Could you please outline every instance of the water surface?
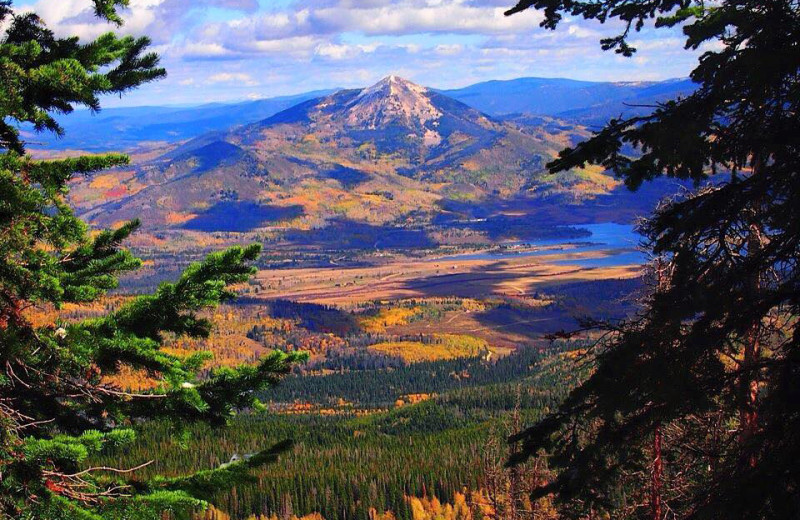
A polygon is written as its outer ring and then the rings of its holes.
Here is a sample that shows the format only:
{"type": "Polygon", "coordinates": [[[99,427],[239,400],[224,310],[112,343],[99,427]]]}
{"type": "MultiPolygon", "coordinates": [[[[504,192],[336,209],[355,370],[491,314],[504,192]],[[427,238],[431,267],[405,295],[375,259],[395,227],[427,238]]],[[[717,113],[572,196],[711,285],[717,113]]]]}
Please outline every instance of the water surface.
{"type": "Polygon", "coordinates": [[[498,260],[506,258],[532,257],[565,253],[583,253],[602,252],[603,254],[596,257],[559,260],[552,262],[557,265],[575,265],[583,267],[610,267],[645,263],[647,259],[646,254],[637,249],[643,237],[634,230],[633,224],[600,223],[574,226],[589,231],[590,236],[581,238],[532,240],[503,243],[503,249],[445,257],[449,259],[468,260],[498,260]]]}

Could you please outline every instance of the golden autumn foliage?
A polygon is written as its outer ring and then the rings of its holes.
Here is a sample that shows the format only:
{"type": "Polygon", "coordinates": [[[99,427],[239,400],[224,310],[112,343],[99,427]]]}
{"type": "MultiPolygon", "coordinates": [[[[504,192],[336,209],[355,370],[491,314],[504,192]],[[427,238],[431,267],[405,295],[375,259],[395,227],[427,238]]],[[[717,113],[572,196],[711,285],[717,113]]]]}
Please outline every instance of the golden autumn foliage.
{"type": "Polygon", "coordinates": [[[117,176],[112,174],[105,174],[101,175],[97,175],[93,177],[90,183],[90,187],[99,190],[107,190],[112,189],[118,186],[119,182],[117,176]]]}
{"type": "Polygon", "coordinates": [[[407,324],[410,318],[419,312],[419,307],[413,307],[409,308],[403,307],[396,308],[381,308],[375,315],[361,316],[360,323],[365,332],[378,333],[385,332],[387,327],[407,324]]]}
{"type": "MultiPolygon", "coordinates": [[[[269,349],[262,344],[248,338],[247,333],[254,324],[264,324],[271,327],[291,327],[291,325],[243,308],[224,304],[212,313],[203,313],[214,322],[214,329],[209,338],[167,338],[164,349],[167,353],[179,356],[187,356],[200,352],[210,352],[212,356],[205,367],[237,366],[243,363],[253,362],[269,352],[269,349]]],[[[88,304],[64,304],[60,310],[50,307],[31,307],[24,316],[36,327],[56,323],[68,323],[85,319],[101,316],[119,307],[131,298],[127,296],[107,296],[102,300],[88,304]]],[[[148,377],[146,373],[124,369],[113,377],[113,382],[126,389],[138,391],[153,387],[155,379],[148,377]]]]}
{"type": "Polygon", "coordinates": [[[391,356],[399,357],[409,363],[469,357],[485,354],[489,352],[489,346],[485,340],[466,335],[447,335],[434,335],[436,341],[429,343],[411,341],[389,342],[376,344],[369,347],[371,351],[391,356]]]}
{"type": "Polygon", "coordinates": [[[408,404],[417,404],[429,400],[437,394],[423,393],[416,393],[414,394],[408,394],[404,395],[395,402],[395,407],[400,407],[404,406],[408,404]]]}
{"type": "MultiPolygon", "coordinates": [[[[247,520],[326,520],[318,513],[314,513],[299,517],[295,515],[291,515],[284,517],[279,517],[274,514],[270,516],[264,515],[252,515],[247,518],[247,520]]],[[[232,520],[230,515],[215,508],[213,506],[209,506],[205,511],[198,513],[194,516],[193,520],[232,520]]]]}
{"type": "MultiPolygon", "coordinates": [[[[477,520],[484,517],[489,510],[485,498],[479,493],[465,493],[455,493],[453,503],[443,503],[436,497],[406,497],[413,520],[477,520]],[[474,514],[478,512],[478,517],[474,514]]],[[[288,515],[284,516],[272,515],[251,515],[246,520],[326,520],[320,513],[313,513],[305,516],[288,515]]],[[[203,512],[197,514],[193,520],[232,520],[229,515],[211,506],[203,512]]],[[[391,511],[380,512],[373,508],[369,512],[369,520],[396,520],[396,514],[391,511]]]]}
{"type": "Polygon", "coordinates": [[[191,220],[197,216],[197,215],[193,213],[174,212],[170,212],[166,214],[165,219],[166,223],[172,225],[178,224],[182,224],[191,220]]]}
{"type": "Polygon", "coordinates": [[[472,510],[467,503],[467,499],[465,495],[461,493],[455,493],[453,504],[443,504],[435,497],[428,498],[426,497],[421,498],[411,497],[408,498],[410,508],[412,512],[413,520],[473,520],[472,510]]]}

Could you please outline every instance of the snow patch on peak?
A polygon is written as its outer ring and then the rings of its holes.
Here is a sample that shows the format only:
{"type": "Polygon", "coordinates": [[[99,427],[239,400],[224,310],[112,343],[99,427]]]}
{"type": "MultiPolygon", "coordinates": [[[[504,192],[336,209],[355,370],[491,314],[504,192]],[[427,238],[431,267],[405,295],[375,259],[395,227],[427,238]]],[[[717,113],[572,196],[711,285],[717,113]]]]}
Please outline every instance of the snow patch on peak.
{"type": "Polygon", "coordinates": [[[370,87],[363,89],[347,106],[347,120],[349,124],[363,126],[373,129],[391,123],[399,123],[414,127],[423,126],[429,122],[438,120],[443,114],[432,104],[427,89],[395,75],[389,75],[370,87]]]}

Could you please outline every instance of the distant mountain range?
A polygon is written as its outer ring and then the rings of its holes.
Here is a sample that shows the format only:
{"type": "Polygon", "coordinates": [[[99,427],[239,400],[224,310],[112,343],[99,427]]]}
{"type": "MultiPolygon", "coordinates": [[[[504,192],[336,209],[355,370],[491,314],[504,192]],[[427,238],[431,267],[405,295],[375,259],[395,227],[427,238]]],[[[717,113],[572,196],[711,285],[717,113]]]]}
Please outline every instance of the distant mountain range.
{"type": "Polygon", "coordinates": [[[35,134],[28,129],[23,130],[33,149],[62,150],[81,150],[91,152],[140,149],[157,144],[178,142],[193,138],[208,132],[226,130],[232,127],[263,119],[303,101],[329,94],[335,90],[320,90],[294,95],[228,104],[216,103],[187,107],[142,106],[138,107],[104,109],[98,113],[81,110],[56,118],[66,131],[64,137],[60,138],[47,134],[35,134]]]}
{"type": "Polygon", "coordinates": [[[585,124],[601,125],[613,117],[628,116],[652,110],[652,105],[689,94],[694,90],[695,84],[687,79],[678,79],[655,82],[590,82],[565,79],[533,78],[520,78],[512,80],[484,82],[460,89],[441,91],[449,96],[492,116],[527,115],[547,115],[585,124]]]}
{"type": "MultiPolygon", "coordinates": [[[[299,103],[328,95],[337,90],[331,89],[288,96],[228,104],[211,104],[192,107],[139,107],[106,109],[97,114],[81,111],[59,118],[66,131],[65,137],[60,139],[44,134],[34,134],[27,129],[25,133],[33,149],[102,151],[135,149],[159,144],[180,142],[214,131],[222,131],[268,118],[299,103]]],[[[459,89],[438,92],[493,117],[550,116],[585,125],[599,126],[612,117],[643,112],[655,103],[690,93],[695,86],[690,80],[684,79],[655,82],[590,82],[565,79],[535,78],[521,78],[512,80],[485,82],[459,89]]]]}

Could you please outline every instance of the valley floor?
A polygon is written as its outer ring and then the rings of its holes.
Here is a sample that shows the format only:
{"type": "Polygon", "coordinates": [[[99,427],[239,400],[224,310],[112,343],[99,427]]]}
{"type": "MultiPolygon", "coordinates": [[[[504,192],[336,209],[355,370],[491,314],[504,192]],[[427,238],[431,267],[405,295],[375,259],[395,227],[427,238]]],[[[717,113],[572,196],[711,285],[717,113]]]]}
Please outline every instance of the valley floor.
{"type": "MultiPolygon", "coordinates": [[[[202,520],[300,517],[317,514],[328,520],[372,519],[402,520],[502,518],[510,499],[510,474],[502,467],[509,453],[504,438],[552,410],[587,371],[575,362],[593,338],[551,341],[550,334],[576,329],[581,317],[620,319],[636,310],[630,297],[641,285],[642,265],[630,261],[632,249],[613,244],[588,248],[584,237],[565,244],[494,246],[487,250],[455,251],[444,248],[422,252],[370,252],[369,258],[348,257],[346,265],[337,265],[333,254],[326,258],[327,267],[265,268],[239,289],[240,297],[208,314],[216,326],[208,340],[172,339],[165,349],[181,356],[209,350],[213,355],[208,368],[252,362],[273,349],[310,352],[310,360],[261,397],[267,413],[248,412],[234,418],[228,428],[191,427],[188,435],[159,424],[137,424],[140,440],[133,449],[112,459],[93,460],[86,463],[127,467],[155,460],[142,474],[180,475],[225,464],[231,457],[251,454],[288,438],[296,444],[275,463],[256,470],[253,483],[209,497],[219,507],[206,513],[202,520]]],[[[96,308],[67,306],[59,312],[67,321],[101,314],[129,298],[120,293],[96,308]]],[[[549,477],[546,461],[535,460],[522,473],[526,487],[549,477]]],[[[153,383],[140,374],[130,372],[116,381],[127,388],[146,388],[153,383]]],[[[528,505],[542,519],[553,518],[548,500],[528,505]]]]}
{"type": "MultiPolygon", "coordinates": [[[[574,329],[581,316],[620,318],[634,310],[627,297],[640,285],[641,265],[584,266],[584,260],[614,256],[615,250],[573,251],[568,248],[542,251],[539,255],[510,254],[480,258],[439,255],[415,259],[407,256],[385,257],[378,265],[263,270],[241,290],[241,298],[213,313],[217,328],[207,342],[176,341],[171,347],[178,354],[211,349],[215,366],[251,361],[271,349],[310,351],[312,359],[274,389],[260,396],[270,412],[242,414],[226,429],[191,428],[187,437],[160,424],[140,425],[140,443],[120,458],[92,462],[125,466],[154,458],[153,474],[178,475],[226,463],[232,456],[253,453],[290,437],[296,446],[274,463],[257,470],[252,484],[210,496],[218,507],[205,513],[203,520],[282,518],[408,520],[502,518],[514,498],[550,475],[545,460],[536,460],[514,475],[502,467],[508,452],[504,437],[552,410],[586,372],[574,363],[592,339],[553,342],[545,337],[555,331],[574,329]]],[[[555,518],[548,498],[526,506],[541,519],[555,518]]]]}
{"type": "Polygon", "coordinates": [[[624,265],[604,267],[584,267],[569,264],[569,260],[597,257],[592,253],[560,253],[539,257],[533,262],[530,257],[498,260],[460,260],[456,258],[445,259],[399,260],[378,266],[335,269],[282,269],[261,271],[256,279],[260,290],[258,296],[262,298],[275,298],[334,305],[345,305],[372,300],[386,300],[407,298],[446,297],[479,298],[493,296],[525,296],[550,285],[571,282],[634,278],[640,274],[641,267],[637,265],[624,265]],[[561,261],[568,265],[555,264],[561,261]]]}

